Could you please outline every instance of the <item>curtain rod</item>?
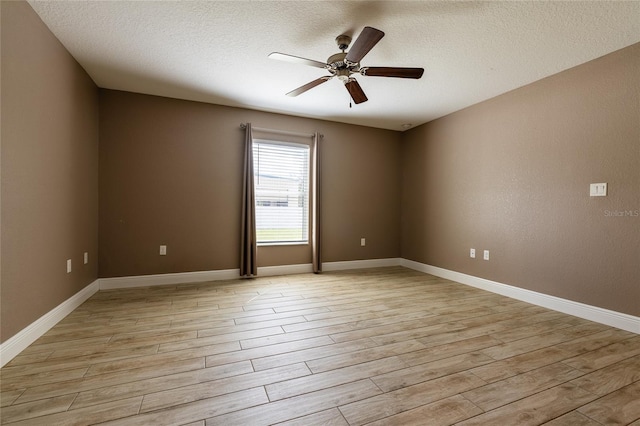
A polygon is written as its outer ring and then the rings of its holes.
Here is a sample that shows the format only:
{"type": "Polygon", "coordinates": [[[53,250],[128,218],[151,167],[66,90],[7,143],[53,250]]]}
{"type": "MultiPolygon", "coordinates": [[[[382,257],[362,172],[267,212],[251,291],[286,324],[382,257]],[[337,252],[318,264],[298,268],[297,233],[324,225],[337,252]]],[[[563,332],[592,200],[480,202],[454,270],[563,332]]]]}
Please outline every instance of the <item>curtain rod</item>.
{"type": "MultiPolygon", "coordinates": [[[[305,133],[286,131],[271,129],[256,127],[251,126],[253,130],[260,131],[277,134],[287,135],[294,136],[307,137],[311,138],[315,135],[310,133],[305,133]]],[[[246,123],[241,123],[240,126],[241,129],[246,129],[246,123]]],[[[323,138],[323,134],[318,134],[319,138],[323,138]]]]}

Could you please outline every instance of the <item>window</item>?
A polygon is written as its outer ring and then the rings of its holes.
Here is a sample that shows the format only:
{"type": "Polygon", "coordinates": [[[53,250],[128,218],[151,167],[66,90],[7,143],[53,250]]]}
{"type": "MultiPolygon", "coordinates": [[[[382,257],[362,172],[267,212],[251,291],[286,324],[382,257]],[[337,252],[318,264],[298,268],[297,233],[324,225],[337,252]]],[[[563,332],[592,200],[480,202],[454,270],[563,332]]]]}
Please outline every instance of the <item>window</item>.
{"type": "Polygon", "coordinates": [[[263,140],[253,140],[255,198],[256,202],[256,234],[258,243],[308,243],[309,235],[309,146],[300,144],[263,140]]]}

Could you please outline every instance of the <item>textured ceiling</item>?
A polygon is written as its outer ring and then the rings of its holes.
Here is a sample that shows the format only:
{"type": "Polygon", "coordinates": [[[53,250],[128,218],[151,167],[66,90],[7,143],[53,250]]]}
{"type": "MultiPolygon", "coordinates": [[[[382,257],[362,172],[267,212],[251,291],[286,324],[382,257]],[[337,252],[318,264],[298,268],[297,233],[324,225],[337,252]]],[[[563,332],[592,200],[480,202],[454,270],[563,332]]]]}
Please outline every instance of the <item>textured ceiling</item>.
{"type": "Polygon", "coordinates": [[[403,123],[418,125],[622,48],[640,41],[640,1],[499,2],[407,1],[109,1],[29,1],[36,12],[100,87],[318,118],[402,131],[403,123]],[[356,76],[369,98],[367,102],[349,108],[349,95],[339,80],[334,79],[295,98],[287,97],[285,93],[328,73],[322,69],[268,59],[268,54],[275,51],[325,62],[330,55],[339,52],[334,40],[339,34],[346,33],[356,38],[364,26],[373,26],[387,34],[361,62],[362,66],[425,67],[424,76],[419,80],[356,76]]]}

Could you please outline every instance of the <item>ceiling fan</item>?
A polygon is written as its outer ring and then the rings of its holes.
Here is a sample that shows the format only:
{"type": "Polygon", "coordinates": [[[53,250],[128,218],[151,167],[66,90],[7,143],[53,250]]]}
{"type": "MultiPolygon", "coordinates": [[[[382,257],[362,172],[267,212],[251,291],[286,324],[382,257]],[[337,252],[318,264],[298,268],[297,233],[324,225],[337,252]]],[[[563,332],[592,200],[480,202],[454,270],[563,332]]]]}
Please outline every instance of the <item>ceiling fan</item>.
{"type": "Polygon", "coordinates": [[[365,27],[353,44],[348,53],[345,52],[352,40],[350,36],[342,34],[335,39],[341,53],[337,53],[329,57],[326,63],[277,52],[270,53],[269,58],[326,69],[331,75],[321,77],[295,89],[285,95],[293,97],[297,96],[335,77],[343,82],[351,97],[357,105],[368,100],[360,85],[352,75],[359,74],[366,76],[403,78],[420,79],[425,69],[421,68],[381,67],[361,67],[360,62],[364,57],[384,36],[384,32],[371,27],[365,27]]]}

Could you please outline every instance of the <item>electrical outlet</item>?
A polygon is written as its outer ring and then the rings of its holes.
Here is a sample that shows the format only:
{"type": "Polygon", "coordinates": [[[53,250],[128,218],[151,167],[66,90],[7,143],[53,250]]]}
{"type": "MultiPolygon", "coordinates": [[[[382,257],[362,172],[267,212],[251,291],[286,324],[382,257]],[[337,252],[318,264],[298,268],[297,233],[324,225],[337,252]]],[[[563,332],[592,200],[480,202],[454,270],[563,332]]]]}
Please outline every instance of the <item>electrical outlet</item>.
{"type": "Polygon", "coordinates": [[[607,183],[592,183],[594,184],[590,184],[590,196],[607,196],[607,183]]]}
{"type": "Polygon", "coordinates": [[[475,258],[476,256],[476,252],[474,248],[471,248],[470,251],[470,258],[475,258]]]}
{"type": "Polygon", "coordinates": [[[490,257],[489,252],[489,250],[484,250],[483,258],[488,261],[490,257]]]}
{"type": "Polygon", "coordinates": [[[88,252],[84,252],[83,261],[85,265],[88,264],[89,261],[88,252]]]}
{"type": "Polygon", "coordinates": [[[365,238],[361,238],[360,244],[362,245],[360,246],[365,246],[366,244],[366,240],[365,238]]]}
{"type": "Polygon", "coordinates": [[[159,254],[162,255],[166,255],[167,253],[167,246],[165,245],[160,245],[159,254]]]}
{"type": "Polygon", "coordinates": [[[72,261],[71,259],[67,259],[66,267],[67,273],[70,273],[72,270],[72,261]]]}

